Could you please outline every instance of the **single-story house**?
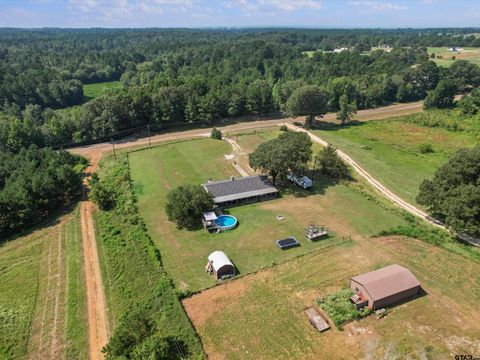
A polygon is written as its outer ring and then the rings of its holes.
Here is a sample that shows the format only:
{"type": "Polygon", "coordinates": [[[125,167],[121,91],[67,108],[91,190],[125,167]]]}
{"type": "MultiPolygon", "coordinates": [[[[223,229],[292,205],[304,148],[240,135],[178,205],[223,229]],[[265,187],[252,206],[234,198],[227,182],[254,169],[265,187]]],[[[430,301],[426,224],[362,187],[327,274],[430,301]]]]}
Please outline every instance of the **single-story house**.
{"type": "Polygon", "coordinates": [[[221,251],[215,251],[208,256],[208,262],[206,266],[206,271],[211,274],[212,273],[215,275],[216,279],[220,279],[228,277],[232,277],[235,276],[235,268],[233,264],[225,253],[221,251]]]}
{"type": "Polygon", "coordinates": [[[233,177],[229,180],[210,182],[203,185],[206,191],[212,194],[214,203],[220,207],[229,207],[271,199],[277,197],[278,191],[270,182],[266,176],[261,176],[256,175],[237,178],[233,177]]]}
{"type": "Polygon", "coordinates": [[[355,293],[351,299],[356,305],[359,308],[366,306],[374,310],[396,304],[414,296],[420,291],[420,283],[408,268],[395,264],[380,269],[356,276],[351,278],[350,287],[355,293]]]}

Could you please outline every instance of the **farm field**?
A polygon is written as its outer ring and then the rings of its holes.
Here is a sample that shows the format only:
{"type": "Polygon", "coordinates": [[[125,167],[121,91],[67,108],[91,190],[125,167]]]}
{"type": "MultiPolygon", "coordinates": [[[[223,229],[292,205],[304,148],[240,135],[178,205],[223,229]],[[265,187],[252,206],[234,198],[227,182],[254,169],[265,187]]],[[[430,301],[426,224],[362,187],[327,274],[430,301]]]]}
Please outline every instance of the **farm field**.
{"type": "Polygon", "coordinates": [[[26,357],[43,358],[72,358],[81,359],[86,358],[87,341],[86,332],[86,309],[82,263],[81,238],[78,209],[59,219],[57,224],[50,225],[1,245],[0,250],[1,275],[0,290],[0,359],[14,359],[26,357]]]}
{"type": "Polygon", "coordinates": [[[294,260],[218,286],[204,291],[183,301],[185,308],[202,340],[209,359],[343,359],[411,358],[450,359],[456,353],[480,353],[480,330],[478,308],[480,304],[480,264],[468,261],[460,256],[413,239],[394,237],[353,240],[338,246],[329,246],[294,260]],[[387,265],[396,263],[409,267],[420,281],[427,294],[395,307],[380,321],[373,314],[362,320],[347,324],[342,331],[331,329],[321,335],[310,325],[303,311],[318,299],[347,286],[351,276],[387,265]]]}
{"type": "MultiPolygon", "coordinates": [[[[240,221],[237,229],[219,234],[209,234],[203,229],[193,231],[179,230],[166,217],[164,210],[166,195],[168,191],[182,184],[201,184],[210,179],[224,179],[237,174],[231,163],[224,158],[233,150],[228,143],[207,139],[202,139],[167,144],[149,149],[130,153],[129,160],[134,189],[137,195],[139,209],[162,256],[162,261],[167,271],[181,290],[197,290],[214,285],[216,281],[204,272],[207,257],[213,250],[224,250],[232,260],[242,275],[276,264],[314,250],[342,243],[342,239],[363,237],[405,223],[403,219],[382,207],[348,186],[331,184],[325,179],[320,179],[310,195],[300,192],[271,201],[238,207],[228,210],[240,221]],[[326,226],[334,233],[331,239],[314,243],[306,241],[304,235],[306,226],[312,221],[326,226]],[[294,235],[301,242],[301,246],[287,251],[282,251],[276,247],[274,240],[294,235]],[[279,214],[286,217],[285,221],[275,220],[279,214]]],[[[236,136],[239,144],[257,143],[259,139],[275,136],[267,132],[259,134],[236,136]],[[256,139],[242,139],[243,136],[252,136],[256,139]]]]}
{"type": "Polygon", "coordinates": [[[425,127],[404,121],[401,117],[391,120],[356,123],[342,127],[338,126],[312,131],[316,134],[346,153],[373,176],[395,193],[407,201],[414,203],[421,182],[426,178],[431,178],[438,167],[444,164],[455,151],[464,147],[473,147],[476,143],[476,136],[463,132],[454,132],[438,128],[425,127]],[[433,148],[433,153],[421,153],[420,148],[421,144],[431,144],[433,148]]]}
{"type": "Polygon", "coordinates": [[[437,65],[448,67],[450,66],[457,60],[466,60],[475,64],[480,65],[480,48],[468,47],[463,48],[464,50],[460,53],[456,53],[449,51],[447,47],[428,47],[427,51],[430,56],[433,52],[436,56],[440,56],[443,58],[439,58],[431,59],[437,63],[437,65]],[[452,56],[455,56],[455,60],[452,60],[452,56]]]}
{"type": "Polygon", "coordinates": [[[121,89],[123,86],[120,81],[113,81],[111,82],[107,82],[87,84],[83,85],[84,96],[86,100],[90,100],[114,90],[121,89]]]}

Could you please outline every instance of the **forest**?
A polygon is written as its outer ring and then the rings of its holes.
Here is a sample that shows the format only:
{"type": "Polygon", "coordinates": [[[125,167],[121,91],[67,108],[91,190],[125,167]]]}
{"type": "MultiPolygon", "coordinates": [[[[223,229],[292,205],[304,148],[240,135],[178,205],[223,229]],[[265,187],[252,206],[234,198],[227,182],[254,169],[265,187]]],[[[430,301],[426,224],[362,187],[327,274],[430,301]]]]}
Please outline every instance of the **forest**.
{"type": "Polygon", "coordinates": [[[480,84],[480,68],[470,63],[458,60],[449,69],[440,67],[430,60],[425,46],[480,46],[480,39],[470,34],[474,29],[330,30],[267,29],[221,30],[154,29],[130,30],[93,29],[89,30],[25,30],[1,29],[0,37],[0,148],[14,152],[28,145],[65,147],[97,139],[109,139],[112,135],[147,125],[160,128],[166,124],[208,123],[220,118],[286,112],[286,102],[295,89],[307,85],[316,85],[328,94],[328,111],[339,111],[341,98],[354,109],[370,108],[396,101],[404,102],[422,99],[443,79],[453,80],[459,92],[480,84]],[[120,80],[124,88],[85,102],[82,86],[87,83],[120,80]],[[366,53],[371,47],[392,46],[392,51],[376,50],[366,53]],[[332,49],[346,46],[350,50],[334,54],[332,49]],[[310,58],[303,52],[316,50],[310,58]]]}
{"type": "Polygon", "coordinates": [[[81,193],[81,172],[86,162],[84,159],[63,151],[58,152],[51,149],[39,149],[34,144],[27,148],[22,148],[16,155],[10,152],[0,151],[0,239],[17,231],[22,230],[42,221],[49,215],[67,205],[81,193]]]}

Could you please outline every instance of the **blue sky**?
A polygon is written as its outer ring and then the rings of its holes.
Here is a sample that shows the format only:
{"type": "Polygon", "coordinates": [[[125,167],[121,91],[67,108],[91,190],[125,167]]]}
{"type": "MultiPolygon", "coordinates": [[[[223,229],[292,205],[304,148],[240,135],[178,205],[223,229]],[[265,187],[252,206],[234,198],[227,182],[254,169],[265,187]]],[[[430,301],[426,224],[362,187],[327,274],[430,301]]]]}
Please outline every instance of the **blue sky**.
{"type": "Polygon", "coordinates": [[[238,27],[271,26],[332,27],[463,27],[480,26],[480,0],[222,0],[39,0],[0,0],[0,27],[238,27]]]}

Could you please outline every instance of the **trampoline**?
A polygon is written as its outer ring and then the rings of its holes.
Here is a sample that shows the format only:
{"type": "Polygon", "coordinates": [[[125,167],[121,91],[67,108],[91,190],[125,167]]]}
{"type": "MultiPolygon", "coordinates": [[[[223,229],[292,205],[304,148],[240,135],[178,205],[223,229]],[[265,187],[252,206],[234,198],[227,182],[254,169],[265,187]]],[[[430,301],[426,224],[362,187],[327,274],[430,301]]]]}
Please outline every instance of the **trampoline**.
{"type": "Polygon", "coordinates": [[[276,243],[279,248],[283,250],[298,246],[300,246],[300,244],[295,237],[289,237],[284,239],[278,240],[276,240],[276,243]]]}

